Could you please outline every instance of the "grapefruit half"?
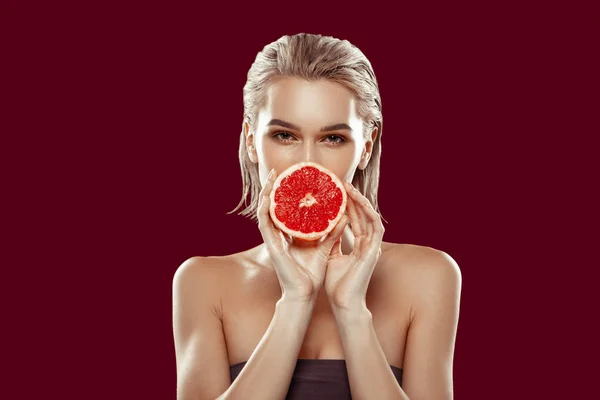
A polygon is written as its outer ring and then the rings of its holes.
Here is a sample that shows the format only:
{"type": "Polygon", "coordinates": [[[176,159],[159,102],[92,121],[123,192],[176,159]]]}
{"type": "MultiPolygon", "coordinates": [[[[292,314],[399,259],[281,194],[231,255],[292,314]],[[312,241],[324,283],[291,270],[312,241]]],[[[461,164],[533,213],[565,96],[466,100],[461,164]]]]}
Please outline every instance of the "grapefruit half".
{"type": "Polygon", "coordinates": [[[345,212],[347,200],[347,194],[341,181],[335,174],[318,164],[311,162],[303,162],[291,166],[279,174],[273,185],[270,195],[270,215],[275,225],[282,231],[294,237],[309,241],[317,240],[330,232],[334,228],[345,212]]]}

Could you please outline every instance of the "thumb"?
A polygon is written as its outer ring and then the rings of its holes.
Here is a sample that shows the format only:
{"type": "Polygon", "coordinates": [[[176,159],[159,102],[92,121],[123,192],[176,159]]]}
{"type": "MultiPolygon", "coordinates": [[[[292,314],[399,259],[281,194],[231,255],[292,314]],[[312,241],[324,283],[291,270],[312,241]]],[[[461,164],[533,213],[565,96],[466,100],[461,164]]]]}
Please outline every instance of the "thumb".
{"type": "Polygon", "coordinates": [[[326,246],[331,250],[327,252],[332,254],[338,250],[341,255],[341,237],[345,228],[349,222],[349,218],[347,215],[343,215],[336,226],[329,234],[327,238],[322,244],[326,246]]]}
{"type": "Polygon", "coordinates": [[[341,246],[342,240],[342,236],[340,235],[339,237],[333,245],[330,253],[329,258],[335,258],[342,255],[341,246]]]}

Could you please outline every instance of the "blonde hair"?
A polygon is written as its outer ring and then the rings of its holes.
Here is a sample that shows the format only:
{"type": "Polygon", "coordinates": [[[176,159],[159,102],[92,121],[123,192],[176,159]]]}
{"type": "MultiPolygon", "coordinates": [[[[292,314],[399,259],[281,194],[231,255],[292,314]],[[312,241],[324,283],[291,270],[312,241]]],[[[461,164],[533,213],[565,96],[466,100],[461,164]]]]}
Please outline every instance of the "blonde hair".
{"type": "MultiPolygon", "coordinates": [[[[292,36],[286,35],[267,45],[258,54],[247,75],[247,81],[243,89],[243,101],[244,107],[243,122],[248,122],[251,132],[256,132],[256,114],[266,99],[266,89],[272,78],[280,76],[295,77],[311,80],[327,79],[342,85],[353,93],[357,101],[357,113],[365,122],[364,131],[367,136],[376,128],[378,133],[372,147],[372,153],[365,170],[357,169],[352,183],[371,203],[376,211],[380,213],[377,198],[381,151],[382,117],[381,99],[377,81],[371,63],[359,49],[348,41],[316,34],[300,33],[292,36]]],[[[248,216],[255,221],[261,187],[257,165],[250,160],[246,146],[246,135],[242,127],[239,145],[239,160],[241,168],[243,188],[242,199],[232,213],[245,206],[239,215],[248,216]],[[246,203],[250,194],[250,204],[246,203]]]]}

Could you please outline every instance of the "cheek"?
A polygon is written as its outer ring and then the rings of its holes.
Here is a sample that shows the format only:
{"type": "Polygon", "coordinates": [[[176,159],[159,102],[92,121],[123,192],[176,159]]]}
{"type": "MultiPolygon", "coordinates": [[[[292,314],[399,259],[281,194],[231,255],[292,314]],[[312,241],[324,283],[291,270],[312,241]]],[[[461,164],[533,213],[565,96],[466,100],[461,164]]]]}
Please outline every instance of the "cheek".
{"type": "Polygon", "coordinates": [[[356,167],[360,161],[362,153],[362,145],[358,143],[354,142],[348,145],[340,155],[343,154],[344,160],[344,164],[348,166],[348,168],[352,169],[356,167]]]}
{"type": "Polygon", "coordinates": [[[348,179],[349,180],[353,177],[358,165],[358,162],[353,159],[346,161],[346,163],[342,166],[341,164],[338,168],[339,171],[335,171],[340,179],[344,180],[348,179]]]}
{"type": "Polygon", "coordinates": [[[360,151],[356,151],[354,146],[348,148],[343,151],[339,151],[334,154],[333,152],[330,157],[324,157],[325,161],[324,166],[333,172],[342,180],[351,180],[353,177],[360,161],[360,151]]]}
{"type": "Polygon", "coordinates": [[[277,162],[277,160],[281,159],[286,157],[290,152],[289,148],[284,147],[279,145],[272,140],[266,138],[261,140],[257,149],[260,160],[266,163],[272,164],[277,162]]]}
{"type": "Polygon", "coordinates": [[[296,157],[292,146],[287,147],[279,145],[273,141],[267,138],[262,140],[258,145],[257,152],[259,167],[264,173],[266,177],[271,169],[275,168],[279,173],[294,163],[297,157],[296,157]]]}

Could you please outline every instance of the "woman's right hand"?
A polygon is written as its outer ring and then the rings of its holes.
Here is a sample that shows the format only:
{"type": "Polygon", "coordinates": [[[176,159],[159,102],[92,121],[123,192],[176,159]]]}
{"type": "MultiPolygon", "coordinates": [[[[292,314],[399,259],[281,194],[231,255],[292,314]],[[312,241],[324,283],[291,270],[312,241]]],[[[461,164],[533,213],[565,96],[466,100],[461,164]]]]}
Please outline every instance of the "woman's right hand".
{"type": "Polygon", "coordinates": [[[334,245],[339,245],[338,240],[349,220],[346,214],[342,217],[336,227],[322,240],[307,242],[299,240],[288,240],[282,231],[274,225],[269,212],[270,204],[270,195],[277,173],[272,169],[260,193],[257,215],[259,229],[275,269],[282,291],[282,298],[294,301],[309,302],[314,300],[323,284],[328,260],[334,245]]]}

